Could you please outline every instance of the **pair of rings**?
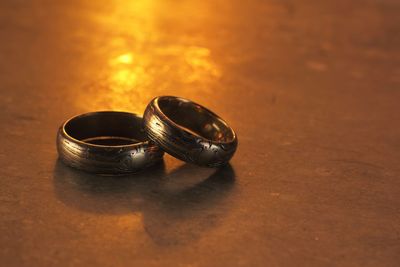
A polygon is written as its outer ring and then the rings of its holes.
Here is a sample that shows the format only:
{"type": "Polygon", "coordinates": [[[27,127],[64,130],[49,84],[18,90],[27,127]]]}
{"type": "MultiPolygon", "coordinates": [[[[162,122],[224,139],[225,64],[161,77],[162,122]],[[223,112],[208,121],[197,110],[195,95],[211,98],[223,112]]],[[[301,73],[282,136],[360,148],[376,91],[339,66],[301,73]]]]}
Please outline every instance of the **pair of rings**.
{"type": "Polygon", "coordinates": [[[186,99],[170,96],[155,97],[148,105],[142,117],[133,113],[114,111],[104,111],[87,113],[72,118],[63,123],[59,129],[57,136],[57,148],[61,160],[69,166],[92,173],[108,175],[117,174],[125,174],[139,171],[157,163],[162,160],[164,151],[181,160],[202,166],[215,167],[227,164],[235,152],[238,144],[237,136],[233,129],[222,119],[217,115],[203,106],[186,99]]]}

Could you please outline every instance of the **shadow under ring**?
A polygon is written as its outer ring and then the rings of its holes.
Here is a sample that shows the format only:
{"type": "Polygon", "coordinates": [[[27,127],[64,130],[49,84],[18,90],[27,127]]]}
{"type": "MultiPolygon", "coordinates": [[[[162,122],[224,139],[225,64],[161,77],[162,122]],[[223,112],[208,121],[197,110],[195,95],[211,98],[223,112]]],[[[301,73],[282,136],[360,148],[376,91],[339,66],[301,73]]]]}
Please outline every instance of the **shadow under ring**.
{"type": "Polygon", "coordinates": [[[150,139],[158,145],[166,152],[177,158],[187,162],[196,164],[201,166],[216,167],[227,164],[234,154],[238,144],[237,136],[233,129],[220,117],[206,108],[196,103],[186,99],[172,96],[161,96],[153,99],[148,105],[144,114],[144,129],[150,139]]]}
{"type": "Polygon", "coordinates": [[[142,117],[132,113],[115,111],[101,111],[95,112],[87,113],[73,117],[62,124],[58,131],[57,138],[57,148],[60,159],[67,165],[77,169],[92,173],[106,175],[119,175],[137,172],[150,166],[158,162],[162,159],[164,153],[157,145],[150,141],[142,128],[143,122],[142,117]]]}

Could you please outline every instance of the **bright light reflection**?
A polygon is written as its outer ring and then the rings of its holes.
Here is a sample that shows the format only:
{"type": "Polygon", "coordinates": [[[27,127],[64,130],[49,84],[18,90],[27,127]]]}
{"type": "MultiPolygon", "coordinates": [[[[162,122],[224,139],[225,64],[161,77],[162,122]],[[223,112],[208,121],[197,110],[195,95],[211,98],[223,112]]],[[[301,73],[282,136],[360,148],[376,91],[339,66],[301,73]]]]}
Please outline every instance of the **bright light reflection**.
{"type": "Polygon", "coordinates": [[[112,65],[117,64],[131,64],[133,60],[133,57],[131,53],[125,53],[127,54],[123,54],[117,57],[115,60],[111,61],[111,63],[112,65]]]}
{"type": "MultiPolygon", "coordinates": [[[[162,26],[165,17],[170,18],[167,14],[180,11],[171,7],[168,13],[168,6],[159,1],[142,0],[140,1],[116,1],[112,12],[95,17],[95,21],[99,28],[97,34],[109,36],[107,42],[101,45],[104,52],[106,65],[101,68],[100,77],[92,83],[93,89],[86,92],[79,101],[86,109],[97,110],[105,109],[120,110],[142,113],[149,100],[157,95],[168,94],[182,95],[186,96],[195,94],[199,94],[213,90],[209,84],[221,76],[219,69],[212,59],[212,53],[209,48],[199,45],[184,34],[171,36],[175,28],[168,29],[162,26]]],[[[196,15],[199,9],[195,6],[190,8],[184,7],[185,12],[192,12],[196,15]]],[[[177,26],[181,24],[175,22],[177,26]]]]}

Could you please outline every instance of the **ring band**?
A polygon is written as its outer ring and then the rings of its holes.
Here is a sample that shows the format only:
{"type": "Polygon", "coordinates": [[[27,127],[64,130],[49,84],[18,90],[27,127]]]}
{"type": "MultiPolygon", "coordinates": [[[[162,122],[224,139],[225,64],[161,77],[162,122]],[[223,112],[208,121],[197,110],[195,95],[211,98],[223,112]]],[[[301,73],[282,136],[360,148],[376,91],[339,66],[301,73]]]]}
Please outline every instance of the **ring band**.
{"type": "Polygon", "coordinates": [[[123,174],[136,172],[156,163],[161,160],[164,152],[156,145],[150,142],[142,128],[143,121],[142,117],[132,113],[111,111],[101,111],[83,114],[72,118],[63,123],[58,132],[57,139],[57,147],[60,158],[66,164],[72,167],[92,173],[108,175],[123,174]]]}
{"type": "Polygon", "coordinates": [[[166,152],[181,160],[203,166],[216,167],[226,164],[231,158],[235,152],[238,144],[237,136],[234,131],[226,122],[213,112],[202,106],[189,100],[177,97],[169,96],[161,96],[153,99],[146,108],[144,115],[144,128],[149,138],[166,152]]]}

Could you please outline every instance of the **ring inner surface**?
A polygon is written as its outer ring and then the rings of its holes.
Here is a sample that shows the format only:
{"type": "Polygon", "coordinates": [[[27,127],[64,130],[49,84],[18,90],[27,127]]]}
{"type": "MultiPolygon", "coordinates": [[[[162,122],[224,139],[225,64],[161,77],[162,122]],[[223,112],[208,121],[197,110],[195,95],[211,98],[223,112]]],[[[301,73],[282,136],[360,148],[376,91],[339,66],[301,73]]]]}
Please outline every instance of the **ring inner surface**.
{"type": "Polygon", "coordinates": [[[192,102],[188,102],[173,98],[160,98],[158,101],[159,108],[167,117],[177,124],[189,131],[209,140],[220,142],[229,142],[234,140],[234,134],[231,128],[223,121],[202,107],[192,102]]]}
{"type": "Polygon", "coordinates": [[[97,113],[92,113],[81,115],[70,120],[65,126],[65,132],[70,136],[76,139],[90,144],[112,146],[129,145],[145,141],[148,141],[142,129],[142,119],[132,114],[120,112],[99,112],[97,113]]]}

